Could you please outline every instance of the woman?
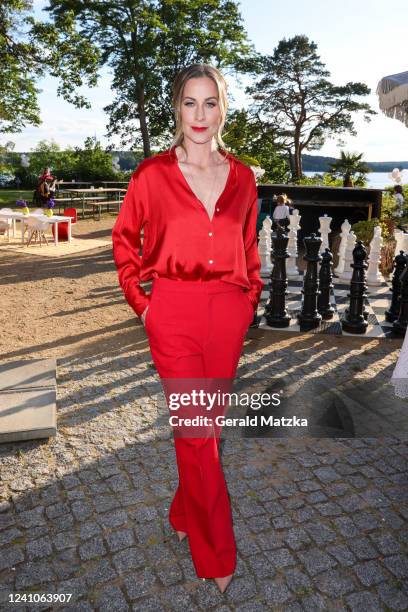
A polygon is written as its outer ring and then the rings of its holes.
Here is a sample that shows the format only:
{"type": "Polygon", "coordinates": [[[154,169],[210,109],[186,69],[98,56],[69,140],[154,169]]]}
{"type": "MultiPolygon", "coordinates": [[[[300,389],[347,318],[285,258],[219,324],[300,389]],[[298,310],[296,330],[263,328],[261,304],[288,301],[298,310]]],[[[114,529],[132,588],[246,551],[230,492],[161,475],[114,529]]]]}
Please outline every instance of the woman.
{"type": "Polygon", "coordinates": [[[281,194],[277,196],[276,201],[277,204],[273,212],[273,230],[276,230],[278,225],[280,225],[286,229],[288,227],[290,218],[290,211],[289,206],[292,202],[288,198],[286,194],[281,194]]]}
{"type": "MultiPolygon", "coordinates": [[[[170,149],[142,161],[133,174],[112,235],[114,256],[120,284],[128,301],[145,326],[152,356],[166,394],[195,389],[193,382],[202,381],[202,388],[229,388],[234,378],[246,332],[253,319],[262,289],[256,231],[257,209],[257,189],[253,171],[225,150],[221,136],[227,109],[227,85],[220,71],[206,64],[196,64],[187,67],[178,74],[173,86],[173,104],[176,120],[176,132],[170,149]],[[151,293],[147,295],[139,283],[153,278],[151,293]],[[144,227],[143,256],[139,257],[140,231],[144,227]]],[[[181,541],[187,536],[197,577],[214,578],[220,590],[224,593],[236,568],[236,549],[228,492],[219,457],[220,437],[212,430],[196,438],[173,430],[179,478],[179,485],[169,510],[169,520],[181,541]]]]}

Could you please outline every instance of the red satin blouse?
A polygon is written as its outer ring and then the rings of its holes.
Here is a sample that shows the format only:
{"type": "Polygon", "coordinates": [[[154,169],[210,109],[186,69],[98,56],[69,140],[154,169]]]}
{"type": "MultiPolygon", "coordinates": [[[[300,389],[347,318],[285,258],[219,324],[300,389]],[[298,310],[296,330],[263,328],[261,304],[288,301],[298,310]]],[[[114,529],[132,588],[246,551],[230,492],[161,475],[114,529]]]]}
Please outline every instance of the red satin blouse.
{"type": "Polygon", "coordinates": [[[215,205],[212,221],[205,207],[194,194],[182,172],[173,146],[168,150],[143,160],[133,173],[120,211],[112,232],[113,254],[118,273],[119,283],[129,304],[140,318],[151,298],[139,284],[155,277],[165,277],[182,281],[187,280],[205,281],[212,279],[219,279],[240,285],[248,291],[248,296],[254,307],[258,304],[264,283],[260,277],[261,264],[258,252],[256,231],[257,211],[257,192],[255,176],[251,169],[231,154],[224,152],[230,163],[229,175],[223,191],[215,205]],[[138,255],[141,245],[140,229],[144,231],[142,256],[138,255]]]}

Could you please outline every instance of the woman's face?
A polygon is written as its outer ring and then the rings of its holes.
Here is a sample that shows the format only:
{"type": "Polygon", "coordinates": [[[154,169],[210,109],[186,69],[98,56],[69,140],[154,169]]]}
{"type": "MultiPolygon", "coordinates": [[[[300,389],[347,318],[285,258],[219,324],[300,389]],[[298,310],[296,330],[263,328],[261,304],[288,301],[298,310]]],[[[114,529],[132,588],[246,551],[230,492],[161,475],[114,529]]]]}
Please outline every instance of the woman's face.
{"type": "Polygon", "coordinates": [[[189,139],[197,143],[203,143],[211,140],[217,132],[221,119],[221,113],[218,100],[218,93],[217,86],[211,78],[207,77],[190,78],[185,84],[181,104],[181,118],[184,137],[189,139]],[[195,130],[198,126],[206,129],[195,130]]]}

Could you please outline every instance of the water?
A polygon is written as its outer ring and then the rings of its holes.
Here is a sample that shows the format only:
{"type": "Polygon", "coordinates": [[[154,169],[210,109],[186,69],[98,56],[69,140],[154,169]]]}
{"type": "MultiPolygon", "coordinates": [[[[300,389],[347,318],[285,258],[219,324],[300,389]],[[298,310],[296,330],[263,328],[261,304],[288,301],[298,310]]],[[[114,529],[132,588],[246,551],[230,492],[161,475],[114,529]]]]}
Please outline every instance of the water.
{"type": "MultiPolygon", "coordinates": [[[[387,186],[394,185],[394,181],[390,177],[391,172],[372,172],[367,175],[367,188],[383,189],[387,186]]],[[[402,184],[408,183],[408,169],[404,169],[401,174],[402,174],[402,184]]],[[[307,176],[313,176],[316,172],[308,172],[303,172],[307,176]]]]}

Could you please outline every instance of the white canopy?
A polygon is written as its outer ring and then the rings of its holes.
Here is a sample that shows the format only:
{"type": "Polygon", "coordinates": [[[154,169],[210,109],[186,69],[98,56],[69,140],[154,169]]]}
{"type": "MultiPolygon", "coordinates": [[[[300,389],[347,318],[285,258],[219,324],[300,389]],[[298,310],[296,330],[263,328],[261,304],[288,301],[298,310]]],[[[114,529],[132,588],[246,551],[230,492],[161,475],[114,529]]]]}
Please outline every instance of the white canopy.
{"type": "Polygon", "coordinates": [[[401,120],[408,128],[408,71],[397,74],[391,75],[384,77],[379,81],[376,92],[379,97],[379,107],[387,116],[401,120]]]}

